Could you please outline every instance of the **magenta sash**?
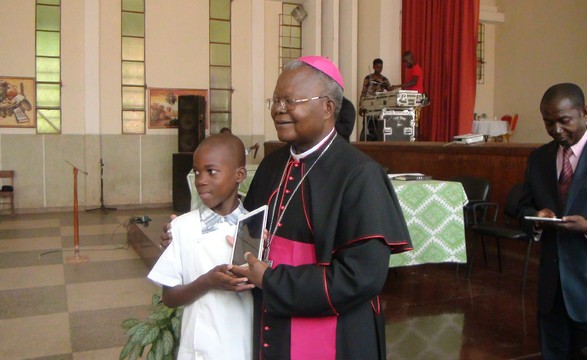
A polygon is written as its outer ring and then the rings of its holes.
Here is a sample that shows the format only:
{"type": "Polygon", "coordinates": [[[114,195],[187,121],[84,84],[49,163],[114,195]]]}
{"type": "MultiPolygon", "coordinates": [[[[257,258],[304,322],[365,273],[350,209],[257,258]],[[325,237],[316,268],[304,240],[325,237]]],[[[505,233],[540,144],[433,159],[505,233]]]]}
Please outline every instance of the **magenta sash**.
{"type": "MultiPolygon", "coordinates": [[[[337,316],[308,318],[291,317],[291,343],[290,352],[291,360],[304,360],[311,359],[334,360],[336,357],[336,338],[337,316]]],[[[273,267],[280,264],[293,265],[316,264],[315,247],[313,244],[302,243],[286,239],[275,235],[271,244],[271,250],[268,258],[273,261],[273,267]]]]}

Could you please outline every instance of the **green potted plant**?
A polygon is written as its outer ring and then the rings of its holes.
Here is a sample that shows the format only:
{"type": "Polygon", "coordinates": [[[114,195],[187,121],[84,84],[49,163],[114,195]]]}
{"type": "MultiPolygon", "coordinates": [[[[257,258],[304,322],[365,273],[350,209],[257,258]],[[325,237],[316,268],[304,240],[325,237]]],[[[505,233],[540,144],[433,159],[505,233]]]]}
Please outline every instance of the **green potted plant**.
{"type": "Polygon", "coordinates": [[[120,353],[119,360],[135,360],[140,359],[143,355],[145,348],[149,347],[147,355],[147,360],[172,360],[176,358],[178,353],[181,329],[181,320],[184,307],[170,308],[163,304],[160,293],[153,294],[151,305],[151,311],[146,320],[142,321],[135,318],[130,318],[123,321],[122,326],[128,337],[127,342],[120,353]]]}

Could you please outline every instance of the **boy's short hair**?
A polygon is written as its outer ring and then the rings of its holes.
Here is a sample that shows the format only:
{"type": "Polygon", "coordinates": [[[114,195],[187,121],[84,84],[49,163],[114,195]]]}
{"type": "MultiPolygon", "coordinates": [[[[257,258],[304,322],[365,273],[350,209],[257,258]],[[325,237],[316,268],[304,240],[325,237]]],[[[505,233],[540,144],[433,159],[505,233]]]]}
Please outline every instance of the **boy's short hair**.
{"type": "Polygon", "coordinates": [[[244,144],[241,139],[234,135],[230,133],[221,133],[212,135],[204,139],[196,149],[197,152],[200,147],[212,146],[216,147],[219,146],[223,146],[229,149],[230,153],[234,156],[235,165],[238,167],[245,166],[246,162],[246,153],[244,144]]]}
{"type": "Polygon", "coordinates": [[[382,59],[378,58],[377,58],[373,60],[373,65],[381,64],[382,66],[383,62],[382,59]]]}

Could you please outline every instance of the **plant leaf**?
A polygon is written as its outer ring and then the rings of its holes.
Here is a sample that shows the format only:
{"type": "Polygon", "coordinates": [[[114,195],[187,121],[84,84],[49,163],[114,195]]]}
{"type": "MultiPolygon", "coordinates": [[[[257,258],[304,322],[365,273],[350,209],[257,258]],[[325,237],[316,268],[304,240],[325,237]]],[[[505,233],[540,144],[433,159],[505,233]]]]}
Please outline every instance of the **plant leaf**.
{"type": "Polygon", "coordinates": [[[154,352],[155,358],[157,360],[162,360],[164,356],[163,348],[163,344],[162,340],[160,340],[153,346],[155,347],[154,349],[152,348],[151,352],[154,352]]]}
{"type": "Polygon", "coordinates": [[[124,320],[121,325],[124,330],[127,330],[140,323],[140,320],[139,320],[135,318],[129,318],[125,320],[124,320]]]}
{"type": "Polygon", "coordinates": [[[155,354],[152,349],[151,349],[147,355],[147,359],[145,360],[155,360],[156,358],[155,354]]]}
{"type": "Polygon", "coordinates": [[[129,360],[139,360],[142,352],[142,348],[139,344],[135,344],[135,345],[132,350],[129,357],[129,360]]]}
{"type": "Polygon", "coordinates": [[[174,339],[172,333],[168,330],[164,330],[162,340],[161,339],[163,349],[163,353],[166,355],[172,354],[174,346],[174,339]]]}
{"type": "Polygon", "coordinates": [[[140,345],[142,342],[142,340],[146,335],[150,329],[151,325],[147,324],[141,324],[141,326],[138,326],[135,332],[130,337],[130,341],[140,345]]]}
{"type": "Polygon", "coordinates": [[[148,324],[141,322],[139,322],[132,327],[130,328],[126,331],[126,335],[127,335],[130,337],[134,336],[136,333],[138,331],[146,326],[148,324]]]}
{"type": "Polygon", "coordinates": [[[175,317],[179,318],[180,319],[182,318],[183,314],[184,306],[183,306],[176,308],[175,317]]]}
{"type": "Polygon", "coordinates": [[[128,357],[132,349],[134,348],[135,344],[129,341],[126,344],[121,351],[120,355],[119,356],[119,360],[122,360],[128,357]]]}
{"type": "Polygon", "coordinates": [[[151,305],[154,306],[155,306],[162,302],[162,298],[160,293],[156,293],[152,296],[152,300],[151,305]]]}
{"type": "Polygon", "coordinates": [[[171,319],[171,328],[173,332],[175,339],[179,340],[181,333],[181,318],[178,318],[180,319],[174,317],[174,318],[171,319]]]}
{"type": "Polygon", "coordinates": [[[141,341],[141,345],[145,346],[152,343],[159,337],[160,331],[159,327],[155,326],[152,326],[143,336],[141,341]]]}
{"type": "Polygon", "coordinates": [[[166,312],[154,312],[150,314],[149,313],[148,319],[151,320],[158,322],[161,321],[167,320],[167,316],[166,312]]]}

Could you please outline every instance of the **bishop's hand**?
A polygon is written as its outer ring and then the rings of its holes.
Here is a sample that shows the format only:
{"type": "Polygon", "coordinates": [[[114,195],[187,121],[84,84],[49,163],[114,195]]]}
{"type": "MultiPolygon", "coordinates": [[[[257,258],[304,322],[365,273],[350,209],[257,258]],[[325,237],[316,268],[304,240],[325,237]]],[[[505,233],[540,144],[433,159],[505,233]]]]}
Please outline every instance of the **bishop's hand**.
{"type": "Polygon", "coordinates": [[[268,265],[254,256],[254,255],[249,252],[245,253],[245,258],[249,266],[233,266],[230,271],[236,275],[242,277],[248,278],[249,282],[253,284],[258,288],[262,288],[263,275],[268,268],[268,265]]]}

